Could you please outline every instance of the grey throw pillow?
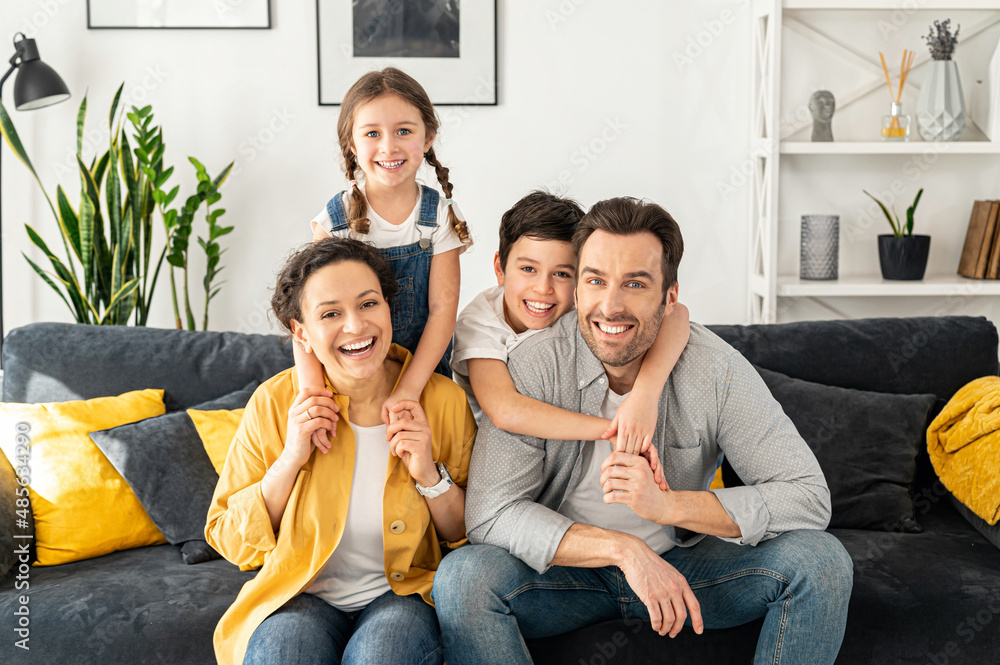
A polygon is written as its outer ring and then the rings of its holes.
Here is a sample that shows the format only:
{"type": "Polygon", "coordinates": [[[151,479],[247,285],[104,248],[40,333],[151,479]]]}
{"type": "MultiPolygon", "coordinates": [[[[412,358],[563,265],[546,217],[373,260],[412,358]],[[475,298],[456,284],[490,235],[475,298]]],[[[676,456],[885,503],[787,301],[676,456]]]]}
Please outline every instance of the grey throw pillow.
{"type": "Polygon", "coordinates": [[[910,491],[914,476],[918,451],[924,445],[928,414],[936,399],[934,395],[899,395],[828,386],[797,379],[757,366],[762,378],[816,456],[831,490],[832,510],[831,527],[910,532],[921,532],[915,517],[910,491]]]}
{"type": "MultiPolygon", "coordinates": [[[[25,507],[17,508],[16,503],[19,487],[17,477],[13,468],[5,455],[0,452],[0,579],[3,579],[14,564],[16,559],[14,534],[29,535],[33,534],[33,520],[29,501],[24,501],[25,507]],[[21,514],[26,516],[23,522],[18,522],[17,510],[24,510],[21,514]]],[[[34,539],[23,539],[16,545],[31,543],[34,539]]]]}
{"type": "MultiPolygon", "coordinates": [[[[212,497],[219,478],[211,462],[190,416],[184,411],[178,411],[106,430],[89,433],[91,438],[130,486],[154,523],[172,545],[184,545],[184,560],[190,564],[216,558],[204,550],[209,547],[204,542],[204,528],[212,497]],[[201,541],[190,545],[185,545],[190,541],[201,541]]],[[[193,407],[198,410],[230,410],[244,408],[259,382],[255,381],[242,389],[193,407]]]]}

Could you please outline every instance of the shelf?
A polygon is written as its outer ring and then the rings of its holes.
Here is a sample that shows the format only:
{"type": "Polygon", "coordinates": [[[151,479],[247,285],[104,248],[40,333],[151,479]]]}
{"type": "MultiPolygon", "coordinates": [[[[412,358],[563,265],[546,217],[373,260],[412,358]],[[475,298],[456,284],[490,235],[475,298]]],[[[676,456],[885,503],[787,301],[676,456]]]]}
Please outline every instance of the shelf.
{"type": "Polygon", "coordinates": [[[1000,280],[974,280],[955,275],[940,275],[928,276],[919,281],[906,281],[884,280],[877,276],[844,277],[838,280],[828,281],[802,280],[796,276],[778,276],[776,295],[780,297],[843,297],[866,296],[981,296],[1000,295],[1000,280]]]}
{"type": "MultiPolygon", "coordinates": [[[[796,263],[783,245],[789,235],[788,222],[778,218],[793,199],[796,208],[811,208],[812,193],[803,190],[825,172],[833,176],[859,168],[874,172],[906,173],[908,164],[930,165],[940,155],[948,158],[937,162],[941,179],[948,178],[956,199],[971,200],[979,181],[970,179],[967,187],[961,176],[964,170],[994,169],[1000,152],[1000,135],[991,140],[972,122],[968,122],[959,142],[922,141],[913,118],[910,142],[884,142],[879,140],[879,119],[872,104],[868,124],[851,126],[852,132],[838,131],[838,141],[813,143],[810,139],[808,117],[800,118],[800,101],[792,102],[795,114],[782,115],[783,92],[791,90],[781,73],[796,54],[783,55],[786,41],[796,49],[811,48],[841,58],[853,67],[873,67],[879,76],[856,81],[843,72],[823,73],[824,81],[843,81],[844,90],[838,93],[838,111],[886,86],[874,56],[887,37],[884,28],[899,29],[906,23],[906,35],[954,13],[953,20],[961,20],[963,41],[987,33],[992,41],[1000,22],[1000,0],[754,0],[750,48],[751,171],[747,179],[753,189],[748,201],[750,234],[747,286],[751,320],[755,323],[771,323],[797,316],[797,305],[791,298],[814,299],[843,318],[852,315],[833,308],[854,309],[854,305],[836,298],[945,298],[961,309],[972,296],[1000,297],[1000,280],[971,280],[951,273],[945,264],[921,281],[893,281],[881,279],[877,262],[856,266],[838,281],[799,280],[796,263]],[[852,34],[853,25],[859,28],[859,44],[835,38],[842,33],[852,34]],[[792,200],[784,190],[794,184],[792,200]],[[855,270],[870,271],[856,276],[855,270]]],[[[812,76],[807,86],[800,78],[794,99],[804,101],[819,80],[801,66],[795,76],[812,76]]],[[[977,58],[984,70],[988,59],[985,41],[977,58]]],[[[962,234],[966,228],[963,222],[954,234],[962,234]]],[[[924,50],[918,64],[928,60],[924,50]]]]}
{"type": "MultiPolygon", "coordinates": [[[[793,10],[802,9],[834,9],[857,10],[884,10],[897,11],[903,9],[907,12],[911,11],[907,5],[897,0],[783,0],[782,5],[783,9],[793,10]]],[[[1000,10],[1000,0],[924,0],[914,9],[923,10],[1000,10]]]]}
{"type": "Polygon", "coordinates": [[[1000,154],[1000,142],[981,141],[929,142],[922,141],[900,142],[865,141],[816,142],[798,141],[783,141],[780,145],[780,154],[853,155],[907,154],[953,154],[957,155],[978,154],[1000,154]]]}

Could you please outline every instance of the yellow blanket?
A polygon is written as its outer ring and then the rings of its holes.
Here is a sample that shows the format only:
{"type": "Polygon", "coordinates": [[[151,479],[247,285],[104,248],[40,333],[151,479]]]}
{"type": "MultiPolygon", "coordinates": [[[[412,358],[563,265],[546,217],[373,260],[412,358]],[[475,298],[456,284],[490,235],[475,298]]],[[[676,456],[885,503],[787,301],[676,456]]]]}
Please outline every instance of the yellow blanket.
{"type": "Polygon", "coordinates": [[[964,504],[991,525],[996,524],[1000,518],[1000,377],[990,376],[975,380],[958,391],[931,424],[927,432],[927,442],[930,458],[937,474],[949,491],[964,504]]]}

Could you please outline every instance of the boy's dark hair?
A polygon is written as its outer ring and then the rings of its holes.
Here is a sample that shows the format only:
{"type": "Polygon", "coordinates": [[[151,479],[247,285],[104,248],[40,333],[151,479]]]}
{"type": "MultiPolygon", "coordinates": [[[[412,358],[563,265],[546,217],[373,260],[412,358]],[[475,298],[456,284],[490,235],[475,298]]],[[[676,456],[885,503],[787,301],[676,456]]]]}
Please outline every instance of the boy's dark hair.
{"type": "Polygon", "coordinates": [[[668,290],[676,283],[678,267],[683,253],[683,240],[678,224],[666,210],[657,204],[630,197],[619,197],[597,202],[581,219],[573,238],[574,246],[578,256],[584,244],[594,231],[601,230],[614,235],[626,236],[646,232],[652,233],[660,242],[663,250],[662,265],[664,299],[668,290]]]}
{"type": "Polygon", "coordinates": [[[304,288],[309,276],[328,265],[349,261],[355,261],[367,265],[375,274],[379,282],[384,299],[391,307],[399,286],[391,267],[378,251],[371,245],[349,238],[331,237],[302,247],[289,258],[279,273],[271,300],[271,306],[273,313],[285,331],[291,334],[291,319],[302,321],[301,301],[304,288]]]}
{"type": "Polygon", "coordinates": [[[582,208],[572,199],[559,197],[543,191],[533,191],[521,199],[502,216],[499,232],[499,251],[501,268],[505,269],[511,248],[518,239],[525,236],[541,240],[554,240],[571,242],[578,223],[584,214],[582,208]]]}

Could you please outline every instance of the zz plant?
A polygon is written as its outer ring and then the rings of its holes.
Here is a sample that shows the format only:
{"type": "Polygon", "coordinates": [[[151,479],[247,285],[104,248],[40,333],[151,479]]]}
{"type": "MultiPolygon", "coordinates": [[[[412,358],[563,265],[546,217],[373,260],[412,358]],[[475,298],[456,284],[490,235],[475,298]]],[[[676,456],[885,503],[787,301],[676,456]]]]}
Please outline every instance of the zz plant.
{"type": "Polygon", "coordinates": [[[173,267],[183,270],[183,295],[188,330],[196,328],[187,288],[189,267],[187,243],[198,208],[205,202],[209,231],[207,240],[198,239],[209,259],[205,277],[205,306],[202,325],[207,330],[209,301],[220,291],[210,287],[221,269],[218,265],[222,251],[216,240],[234,229],[217,224],[224,209],[210,209],[221,199],[219,188],[233,167],[232,162],[213,180],[199,161],[189,157],[198,177],[197,191],[178,208],[169,207],[179,193],[179,185],[165,191],[175,168],[164,168],[163,130],[153,124],[152,107],[136,108],[125,114],[133,131],[134,151],[118,108],[124,83],[117,89],[108,117],[109,148],[100,156],[84,162],[83,140],[88,98],[82,100],[76,119],[76,161],[80,177],[81,191],[78,207],[74,208],[61,185],[57,187],[55,205],[42,183],[5,108],[0,102],[0,131],[20,161],[29,169],[45,196],[59,229],[66,258],[58,257],[34,228],[25,224],[31,242],[42,251],[52,269],[47,271],[25,256],[32,268],[62,299],[78,323],[127,325],[134,312],[134,324],[146,326],[157,281],[164,259],[168,260],[176,327],[182,327],[173,267]],[[167,238],[163,249],[153,257],[153,219],[155,210],[160,213],[167,238]]]}

